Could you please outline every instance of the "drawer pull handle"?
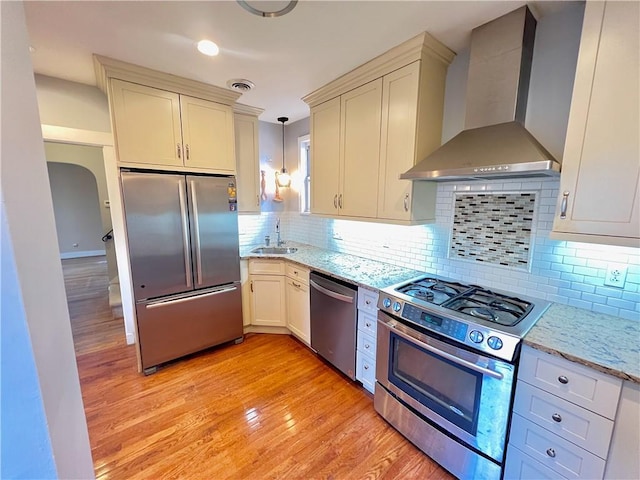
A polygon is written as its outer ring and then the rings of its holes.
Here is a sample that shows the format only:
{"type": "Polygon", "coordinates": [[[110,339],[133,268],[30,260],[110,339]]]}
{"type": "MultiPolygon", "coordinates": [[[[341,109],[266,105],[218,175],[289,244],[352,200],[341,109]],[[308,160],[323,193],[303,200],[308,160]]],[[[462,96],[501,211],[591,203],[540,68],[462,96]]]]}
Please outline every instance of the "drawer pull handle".
{"type": "Polygon", "coordinates": [[[558,377],[558,381],[562,384],[567,384],[569,383],[569,379],[565,376],[563,375],[558,377]]]}
{"type": "Polygon", "coordinates": [[[564,191],[561,203],[560,213],[560,217],[561,219],[565,219],[566,218],[568,203],[568,198],[570,194],[570,192],[568,191],[564,191]]]}
{"type": "Polygon", "coordinates": [[[548,448],[546,451],[547,455],[552,458],[554,458],[556,457],[556,453],[554,449],[552,448],[548,448]]]}
{"type": "Polygon", "coordinates": [[[560,423],[562,421],[562,417],[558,413],[554,413],[552,416],[552,419],[556,422],[560,423]]]}

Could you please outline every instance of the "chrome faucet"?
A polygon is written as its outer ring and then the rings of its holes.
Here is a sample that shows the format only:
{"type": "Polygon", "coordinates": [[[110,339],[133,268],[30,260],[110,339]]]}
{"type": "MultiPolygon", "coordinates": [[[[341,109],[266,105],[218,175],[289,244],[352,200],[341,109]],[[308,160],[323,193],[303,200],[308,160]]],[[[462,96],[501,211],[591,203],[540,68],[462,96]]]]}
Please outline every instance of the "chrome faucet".
{"type": "Polygon", "coordinates": [[[280,218],[278,217],[276,221],[275,232],[276,230],[277,238],[277,245],[278,247],[282,246],[285,242],[286,241],[281,240],[280,223],[280,218]]]}

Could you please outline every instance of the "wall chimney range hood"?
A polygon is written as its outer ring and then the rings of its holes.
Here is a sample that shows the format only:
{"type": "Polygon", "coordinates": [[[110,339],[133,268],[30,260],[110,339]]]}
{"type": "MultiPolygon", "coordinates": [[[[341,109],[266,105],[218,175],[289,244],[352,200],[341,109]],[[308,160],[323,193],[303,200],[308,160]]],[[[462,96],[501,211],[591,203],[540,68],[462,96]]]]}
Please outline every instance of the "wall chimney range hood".
{"type": "Polygon", "coordinates": [[[400,179],[438,181],[545,176],[557,176],[561,166],[553,157],[524,127],[536,25],[536,21],[528,7],[525,6],[472,30],[466,106],[465,129],[406,172],[400,175],[400,179]]]}

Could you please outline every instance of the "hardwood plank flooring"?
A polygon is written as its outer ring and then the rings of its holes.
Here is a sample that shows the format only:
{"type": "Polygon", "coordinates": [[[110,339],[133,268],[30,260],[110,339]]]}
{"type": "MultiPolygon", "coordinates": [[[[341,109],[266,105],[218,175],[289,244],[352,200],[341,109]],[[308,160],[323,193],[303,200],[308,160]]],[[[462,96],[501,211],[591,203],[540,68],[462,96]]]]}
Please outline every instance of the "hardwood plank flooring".
{"type": "Polygon", "coordinates": [[[280,335],[248,334],[242,344],[214,348],[175,362],[147,377],[137,373],[134,346],[126,346],[122,319],[113,320],[108,304],[106,264],[99,258],[63,262],[63,266],[80,378],[96,475],[100,480],[137,479],[410,479],[416,478],[448,480],[454,478],[432,461],[392,428],[374,411],[372,397],[361,386],[349,380],[292,337],[280,335]]]}

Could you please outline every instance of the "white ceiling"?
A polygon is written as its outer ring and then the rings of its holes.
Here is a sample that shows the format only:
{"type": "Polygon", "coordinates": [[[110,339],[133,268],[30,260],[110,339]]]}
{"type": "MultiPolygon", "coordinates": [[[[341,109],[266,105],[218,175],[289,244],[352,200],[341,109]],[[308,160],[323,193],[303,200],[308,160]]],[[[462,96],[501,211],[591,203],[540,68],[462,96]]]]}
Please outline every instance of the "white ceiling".
{"type": "MultiPolygon", "coordinates": [[[[146,1],[28,1],[24,3],[31,45],[35,50],[31,55],[36,73],[91,85],[96,84],[92,58],[94,53],[219,86],[225,86],[230,78],[245,78],[255,83],[255,89],[240,96],[239,102],[264,109],[261,120],[275,123],[278,116],[287,116],[294,121],[308,116],[308,107],[300,98],[396,45],[426,30],[454,51],[467,48],[471,29],[525,4],[519,0],[477,1],[322,1],[300,0],[292,12],[280,18],[263,18],[250,14],[234,1],[146,1]],[[220,46],[218,57],[206,57],[195,50],[195,42],[208,37],[220,46]]],[[[576,2],[559,1],[528,2],[538,18],[576,2]]],[[[264,2],[265,9],[276,10],[282,6],[282,2],[264,2]]]]}

